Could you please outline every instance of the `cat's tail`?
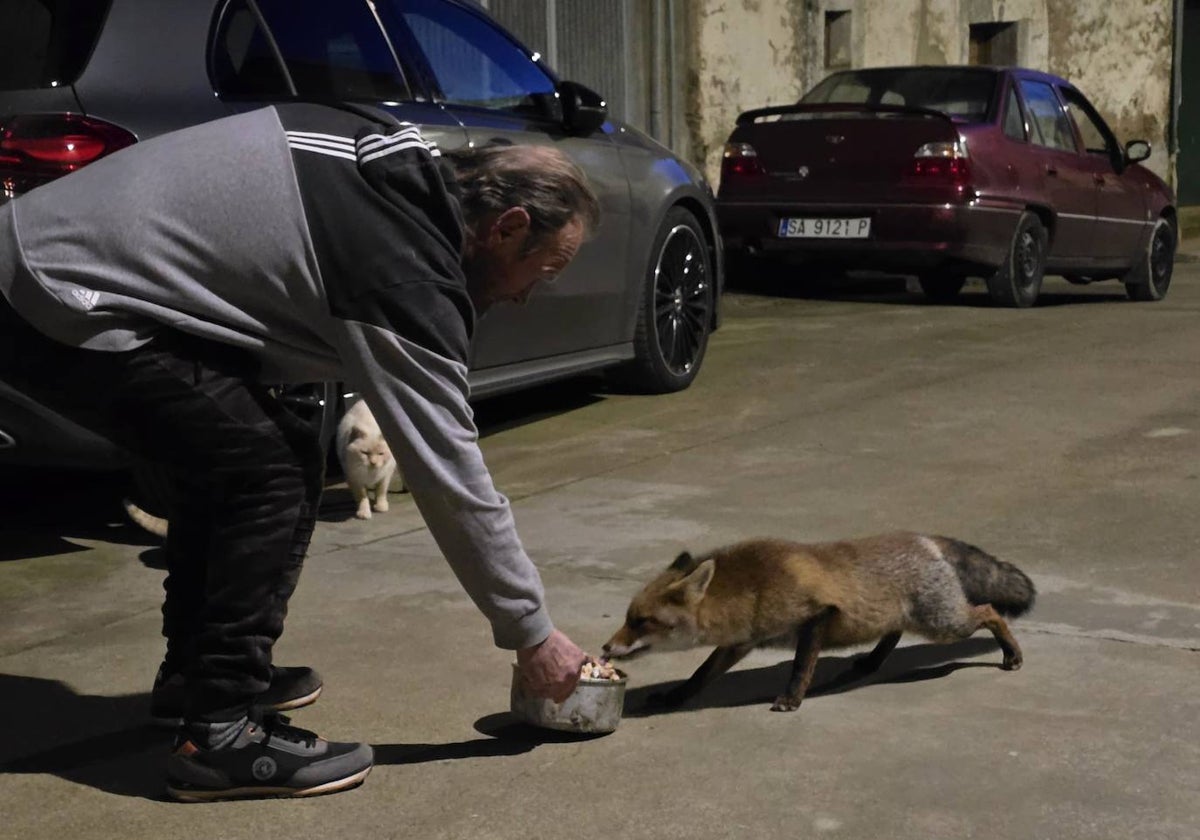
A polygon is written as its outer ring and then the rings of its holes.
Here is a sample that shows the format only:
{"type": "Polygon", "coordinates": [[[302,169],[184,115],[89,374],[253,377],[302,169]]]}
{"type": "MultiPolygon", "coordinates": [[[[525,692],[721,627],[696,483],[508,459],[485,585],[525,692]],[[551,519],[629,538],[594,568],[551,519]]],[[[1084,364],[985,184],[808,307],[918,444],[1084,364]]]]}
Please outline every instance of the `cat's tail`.
{"type": "Polygon", "coordinates": [[[166,538],[169,530],[169,523],[167,519],[155,516],[143,510],[127,498],[122,501],[126,512],[132,522],[155,536],[166,538]]]}

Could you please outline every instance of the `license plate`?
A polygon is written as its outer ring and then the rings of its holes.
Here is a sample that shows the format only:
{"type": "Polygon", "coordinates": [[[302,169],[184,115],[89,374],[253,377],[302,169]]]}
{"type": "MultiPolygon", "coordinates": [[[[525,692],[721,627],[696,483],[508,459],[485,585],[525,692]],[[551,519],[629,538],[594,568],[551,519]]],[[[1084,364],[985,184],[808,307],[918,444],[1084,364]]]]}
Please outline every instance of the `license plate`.
{"type": "Polygon", "coordinates": [[[785,218],[780,220],[778,234],[782,238],[817,238],[854,239],[869,238],[871,218],[863,217],[861,218],[785,218]]]}

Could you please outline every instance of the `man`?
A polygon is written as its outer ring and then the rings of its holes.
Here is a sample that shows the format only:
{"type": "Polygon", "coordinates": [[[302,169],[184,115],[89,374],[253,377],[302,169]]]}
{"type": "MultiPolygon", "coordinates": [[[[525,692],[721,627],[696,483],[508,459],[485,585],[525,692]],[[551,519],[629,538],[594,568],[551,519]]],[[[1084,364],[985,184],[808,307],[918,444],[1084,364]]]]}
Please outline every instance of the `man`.
{"type": "Polygon", "coordinates": [[[551,148],[515,147],[458,151],[450,168],[411,126],[383,126],[347,110],[294,103],[227,118],[143,142],[0,207],[0,379],[170,470],[175,480],[163,615],[167,652],[152,694],[159,713],[172,706],[183,722],[167,769],[169,794],[187,800],[333,792],[359,784],[373,765],[370,745],[330,742],[287,724],[274,712],[313,701],[322,684],[309,668],[275,669],[270,660],[310,540],[322,485],[323,456],[312,429],[286,411],[262,383],[342,380],[367,396],[421,512],[461,584],[491,623],[496,646],[514,650],[523,677],[533,692],[561,700],[573,689],[585,654],[550,623],[538,573],[520,545],[507,499],[496,491],[481,455],[467,397],[466,365],[473,320],[495,302],[524,300],[537,282],[560,273],[598,219],[598,204],[577,166],[551,148]]]}

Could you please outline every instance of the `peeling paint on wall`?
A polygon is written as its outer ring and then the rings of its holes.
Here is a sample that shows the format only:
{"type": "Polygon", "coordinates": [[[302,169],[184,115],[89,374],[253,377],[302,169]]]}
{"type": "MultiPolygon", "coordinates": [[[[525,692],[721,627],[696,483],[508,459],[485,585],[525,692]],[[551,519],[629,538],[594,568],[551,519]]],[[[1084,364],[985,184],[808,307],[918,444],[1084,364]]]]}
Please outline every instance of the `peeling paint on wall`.
{"type": "Polygon", "coordinates": [[[692,10],[694,35],[698,43],[697,62],[688,78],[689,126],[692,154],[715,184],[718,177],[723,146],[740,112],[752,108],[795,102],[806,88],[803,70],[803,0],[695,0],[692,10]]]}
{"type": "Polygon", "coordinates": [[[1170,169],[1168,138],[1172,70],[1173,0],[1128,0],[1123,4],[1066,0],[1046,0],[1048,12],[1048,70],[1071,80],[1092,101],[1123,144],[1134,139],[1150,140],[1154,151],[1146,165],[1162,176],[1170,169]]]}

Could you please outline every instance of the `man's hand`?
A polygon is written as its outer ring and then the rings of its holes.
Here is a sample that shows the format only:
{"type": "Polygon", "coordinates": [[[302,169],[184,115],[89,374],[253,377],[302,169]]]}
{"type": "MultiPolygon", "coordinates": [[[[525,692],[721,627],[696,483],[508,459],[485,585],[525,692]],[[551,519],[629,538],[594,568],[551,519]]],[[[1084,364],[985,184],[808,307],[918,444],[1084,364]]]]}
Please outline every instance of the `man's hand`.
{"type": "Polygon", "coordinates": [[[556,629],[541,644],[517,650],[518,666],[527,691],[534,696],[547,697],[558,703],[564,701],[574,689],[580,677],[581,667],[587,658],[586,654],[565,635],[556,629]]]}

